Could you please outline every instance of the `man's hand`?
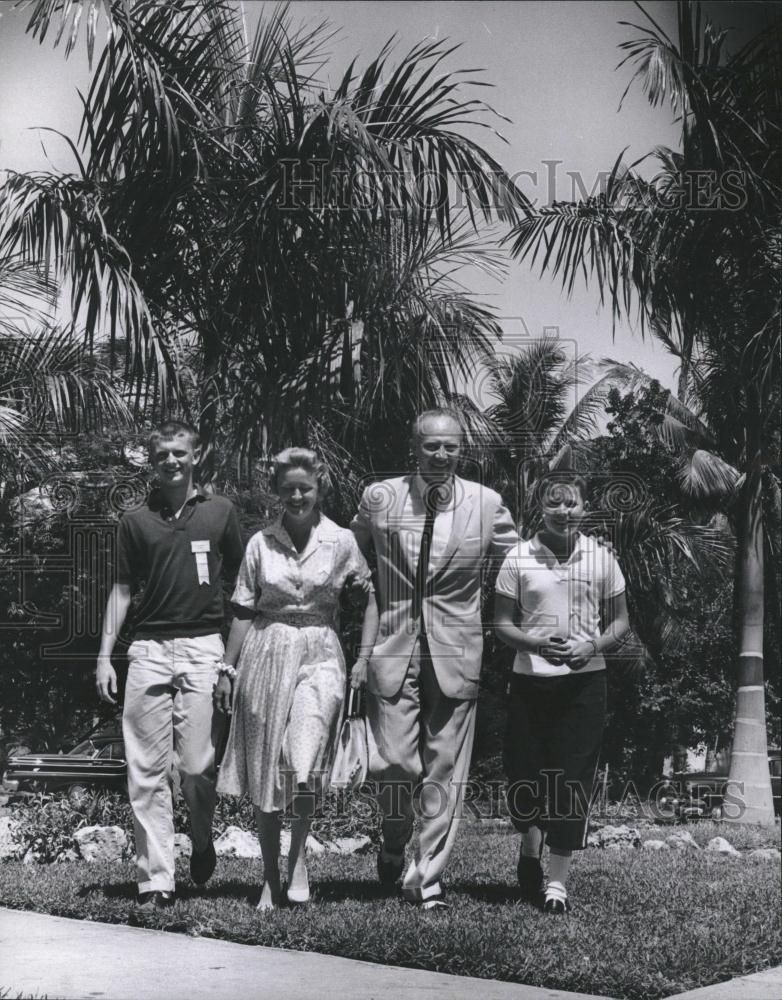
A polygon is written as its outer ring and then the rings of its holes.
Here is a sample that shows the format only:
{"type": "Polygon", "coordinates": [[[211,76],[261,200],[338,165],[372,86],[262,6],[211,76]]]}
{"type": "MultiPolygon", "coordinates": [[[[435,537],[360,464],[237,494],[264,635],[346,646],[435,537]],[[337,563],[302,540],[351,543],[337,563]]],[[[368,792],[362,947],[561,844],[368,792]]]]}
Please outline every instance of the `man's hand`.
{"type": "Polygon", "coordinates": [[[609,537],[601,532],[593,535],[598,544],[606,549],[610,553],[614,553],[615,548],[609,537]]]}
{"type": "Polygon", "coordinates": [[[355,662],[351,670],[350,684],[353,689],[358,689],[366,683],[368,670],[368,657],[359,657],[355,662]]]}
{"type": "Polygon", "coordinates": [[[99,698],[103,701],[113,705],[117,704],[116,698],[117,690],[117,680],[116,673],[111,663],[110,656],[106,655],[99,655],[97,660],[96,675],[96,688],[99,698]]]}
{"type": "Polygon", "coordinates": [[[585,640],[567,639],[563,645],[563,658],[565,663],[573,670],[581,670],[596,654],[597,648],[593,641],[589,640],[585,640]]]}
{"type": "Polygon", "coordinates": [[[371,582],[368,578],[359,577],[355,571],[351,571],[346,578],[344,586],[346,590],[359,590],[365,595],[369,595],[371,588],[371,582]]]}
{"type": "Polygon", "coordinates": [[[227,715],[232,714],[232,681],[228,675],[222,674],[215,685],[213,692],[213,702],[216,709],[227,715]]]}
{"type": "Polygon", "coordinates": [[[346,578],[343,587],[342,595],[345,607],[353,611],[362,611],[366,609],[371,589],[371,584],[370,580],[360,577],[354,572],[350,572],[346,578]]]}

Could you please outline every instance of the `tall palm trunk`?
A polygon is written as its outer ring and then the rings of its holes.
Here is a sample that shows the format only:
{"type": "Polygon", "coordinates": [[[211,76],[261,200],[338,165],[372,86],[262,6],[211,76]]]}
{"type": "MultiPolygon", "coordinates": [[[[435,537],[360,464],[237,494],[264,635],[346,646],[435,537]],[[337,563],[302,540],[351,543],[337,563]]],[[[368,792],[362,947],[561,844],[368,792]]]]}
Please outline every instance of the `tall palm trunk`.
{"type": "Polygon", "coordinates": [[[726,820],[747,824],[774,825],[774,813],[768,759],[763,661],[764,591],[764,540],[762,510],[762,469],[760,405],[755,387],[750,386],[747,393],[749,414],[747,423],[748,465],[738,536],[738,559],[736,585],[739,637],[738,686],[729,778],[724,811],[726,820]]]}

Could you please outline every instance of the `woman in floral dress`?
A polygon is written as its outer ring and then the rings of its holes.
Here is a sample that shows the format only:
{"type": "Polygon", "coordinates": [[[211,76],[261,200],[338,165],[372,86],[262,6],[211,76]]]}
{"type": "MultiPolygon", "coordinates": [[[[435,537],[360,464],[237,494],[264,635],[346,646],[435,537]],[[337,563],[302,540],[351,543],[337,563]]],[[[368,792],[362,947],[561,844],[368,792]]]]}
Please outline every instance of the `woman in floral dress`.
{"type": "MultiPolygon", "coordinates": [[[[339,527],[318,509],[326,481],[325,466],[311,450],[290,447],[275,457],[272,483],[284,506],[280,518],[250,538],[232,599],[240,616],[233,621],[214,697],[219,708],[234,715],[219,775],[218,792],[234,795],[248,794],[253,802],[264,864],[264,884],[258,909],[274,908],[280,901],[279,853],[282,812],[290,803],[293,815],[288,863],[288,901],[295,904],[310,899],[304,849],[315,801],[315,791],[328,765],[344,702],[346,667],[337,633],[340,596],[345,587],[359,587],[368,597],[359,652],[370,654],[379,620],[368,567],[350,530],[339,527]]],[[[366,655],[360,655],[352,669],[354,685],[366,676],[366,655]]]]}

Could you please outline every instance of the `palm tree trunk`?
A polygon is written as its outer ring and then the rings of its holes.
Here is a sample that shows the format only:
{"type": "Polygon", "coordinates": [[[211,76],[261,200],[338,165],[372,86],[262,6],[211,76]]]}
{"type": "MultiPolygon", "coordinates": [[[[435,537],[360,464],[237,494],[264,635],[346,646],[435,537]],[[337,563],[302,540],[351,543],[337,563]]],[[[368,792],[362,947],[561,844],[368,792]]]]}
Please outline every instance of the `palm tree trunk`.
{"type": "Polygon", "coordinates": [[[732,822],[773,826],[774,816],[768,758],[763,660],[764,592],[764,543],[762,509],[762,459],[760,445],[760,423],[756,395],[750,387],[748,391],[748,408],[756,411],[748,416],[747,440],[749,461],[738,534],[737,593],[739,637],[738,685],[734,734],[724,812],[724,818],[732,822]]]}

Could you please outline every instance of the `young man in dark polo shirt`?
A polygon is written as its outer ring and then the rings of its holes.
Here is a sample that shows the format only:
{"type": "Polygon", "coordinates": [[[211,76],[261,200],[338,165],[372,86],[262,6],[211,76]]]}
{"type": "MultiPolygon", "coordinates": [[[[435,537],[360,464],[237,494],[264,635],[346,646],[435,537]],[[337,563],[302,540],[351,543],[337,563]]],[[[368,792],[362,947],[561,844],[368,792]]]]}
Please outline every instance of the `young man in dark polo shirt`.
{"type": "Polygon", "coordinates": [[[174,834],[171,780],[171,750],[180,775],[182,792],[189,809],[193,849],[190,868],[194,881],[202,885],[213,873],[216,861],[211,832],[215,798],[215,745],[222,719],[213,715],[212,690],[224,652],[221,630],[223,624],[222,575],[233,581],[244,552],[236,511],[228,499],[206,495],[193,485],[193,472],[201,454],[196,430],[185,423],[171,420],[150,435],[149,456],[158,482],[143,507],[125,514],[120,522],[116,581],[108,599],[96,672],[96,689],[103,700],[116,705],[116,675],[109,658],[130,606],[132,593],[143,586],[142,600],[134,622],[123,715],[129,795],[134,817],[140,909],[145,912],[174,902],[174,834]]]}

